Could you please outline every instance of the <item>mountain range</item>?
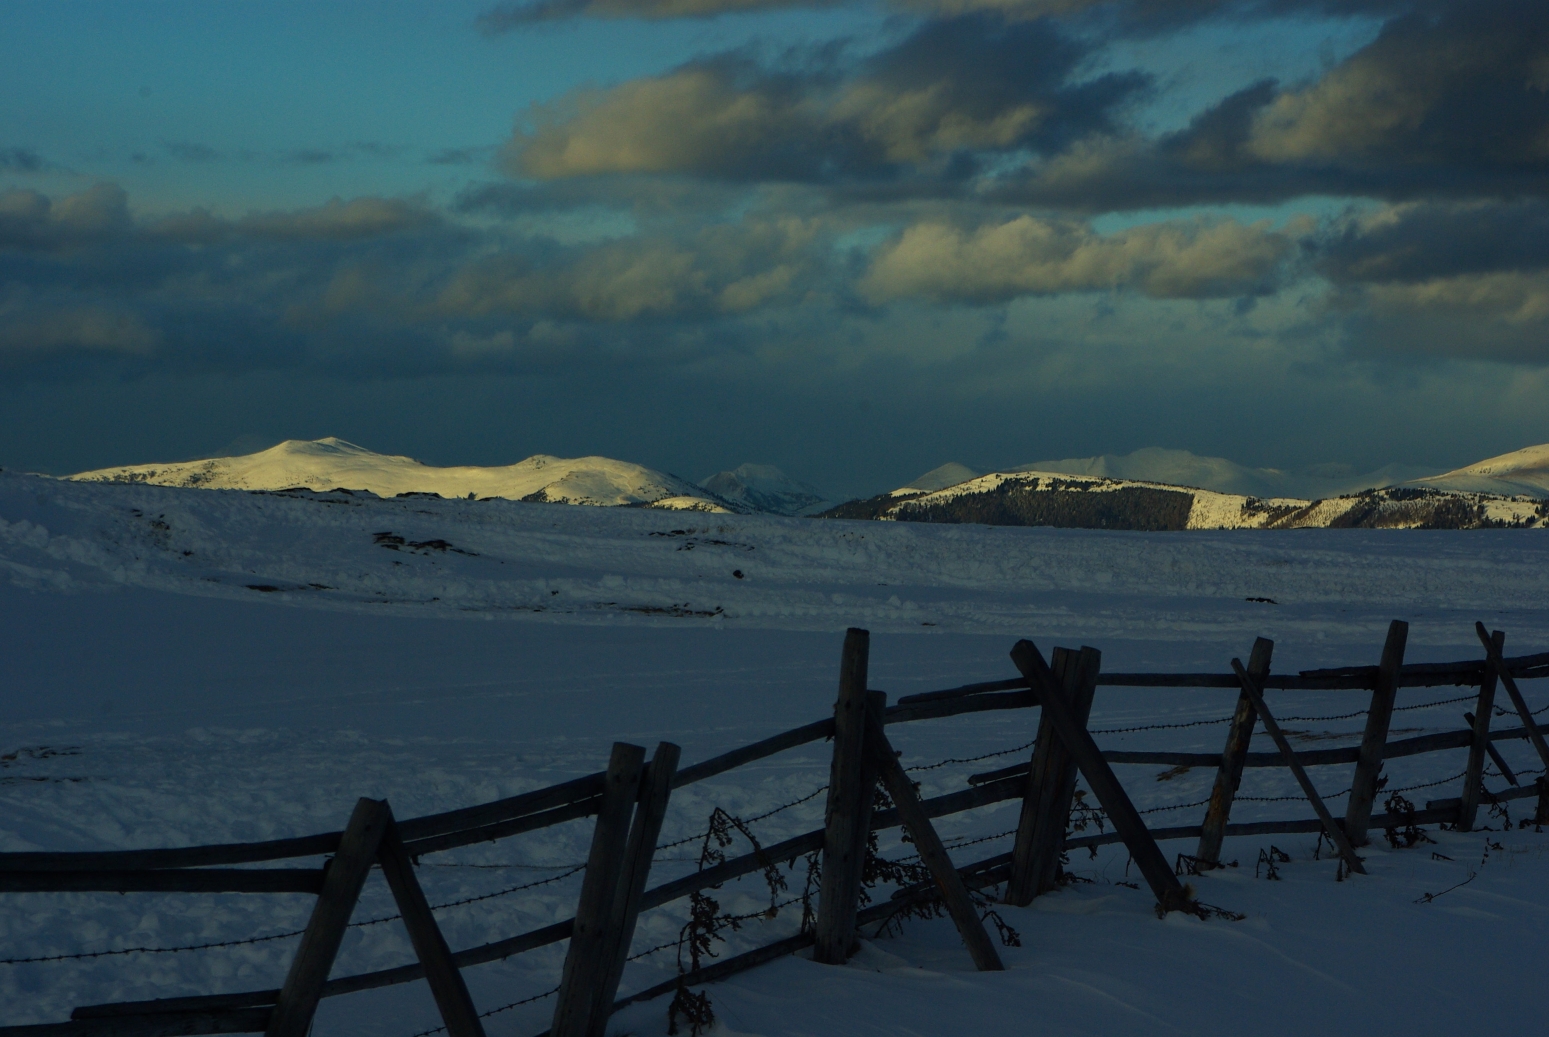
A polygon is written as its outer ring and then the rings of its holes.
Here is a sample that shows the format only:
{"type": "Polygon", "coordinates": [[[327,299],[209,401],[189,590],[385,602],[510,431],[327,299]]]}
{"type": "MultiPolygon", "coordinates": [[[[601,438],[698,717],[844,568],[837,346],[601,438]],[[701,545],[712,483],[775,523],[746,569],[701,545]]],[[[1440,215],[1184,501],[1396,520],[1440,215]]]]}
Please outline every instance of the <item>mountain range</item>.
{"type": "Polygon", "coordinates": [[[316,441],[290,440],[251,454],[174,463],[124,466],[79,473],[69,479],[235,490],[345,489],[385,496],[425,494],[600,506],[916,521],[1150,529],[1217,528],[1289,528],[1305,526],[1423,526],[1435,528],[1543,525],[1549,500],[1549,444],[1526,448],[1449,472],[1395,465],[1358,475],[1350,466],[1327,465],[1298,470],[1255,468],[1179,450],[1146,447],[1131,454],[1043,461],[983,474],[955,461],[939,467],[886,494],[836,505],[818,488],[793,479],[774,466],[747,463],[694,482],[644,466],[604,457],[562,458],[539,454],[508,466],[435,467],[404,456],[380,454],[330,436],[316,441]]]}

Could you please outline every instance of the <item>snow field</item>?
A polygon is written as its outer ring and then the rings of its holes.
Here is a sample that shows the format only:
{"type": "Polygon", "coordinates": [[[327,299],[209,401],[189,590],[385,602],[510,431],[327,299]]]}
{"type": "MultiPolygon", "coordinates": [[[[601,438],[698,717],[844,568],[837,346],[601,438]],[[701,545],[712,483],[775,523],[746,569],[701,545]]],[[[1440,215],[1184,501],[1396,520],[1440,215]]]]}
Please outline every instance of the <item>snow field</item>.
{"type": "MultiPolygon", "coordinates": [[[[822,716],[831,708],[843,626],[873,628],[871,683],[891,696],[1013,675],[1006,654],[1015,638],[1101,648],[1106,669],[1222,670],[1260,634],[1277,639],[1276,670],[1376,661],[1388,619],[1411,620],[1410,661],[1478,657],[1472,619],[1508,630],[1508,655],[1549,648],[1545,556],[1533,531],[1443,534],[1323,532],[1151,535],[713,517],[511,503],[412,500],[334,503],[269,495],[72,484],[0,474],[0,618],[9,646],[0,663],[0,849],[96,849],[268,838],[338,828],[358,795],[387,796],[400,818],[498,798],[597,770],[613,740],[681,743],[685,765],[822,716]],[[474,554],[409,546],[438,539],[474,554]]],[[[1369,876],[1335,884],[1332,860],[1312,861],[1312,835],[1229,840],[1240,867],[1194,879],[1203,900],[1249,915],[1242,923],[1154,917],[1149,892],[1127,888],[1122,847],[1073,855],[1079,884],[1003,915],[1023,936],[1003,975],[975,974],[948,921],[912,922],[838,970],[787,959],[710,987],[722,1034],[1110,1034],[1267,1032],[1541,1033],[1541,1013],[1531,998],[1549,905],[1549,841],[1531,829],[1462,834],[1431,832],[1435,846],[1368,850],[1369,876]],[[1276,882],[1251,877],[1254,858],[1272,843],[1291,855],[1276,882]],[[1414,901],[1465,879],[1475,879],[1427,904],[1414,901]]],[[[0,957],[22,957],[241,939],[300,929],[310,896],[35,894],[0,898],[0,957]]],[[[198,951],[0,966],[0,1022],[63,1020],[75,1004],[277,986],[296,942],[293,938],[198,951]]],[[[425,859],[419,874],[433,904],[448,904],[559,876],[584,859],[591,828],[585,821],[425,859]]],[[[915,773],[927,797],[963,788],[966,776],[1026,759],[1037,712],[985,713],[889,728],[907,766],[1018,751],[915,773]]],[[[750,818],[817,791],[827,780],[828,746],[817,742],[674,793],[663,844],[700,835],[714,806],[750,818]]],[[[1219,752],[1225,724],[1127,732],[1112,729],[1221,719],[1233,708],[1230,691],[1101,689],[1090,723],[1104,747],[1219,752]]],[[[437,912],[454,948],[500,939],[571,915],[579,874],[437,912]]],[[[408,1037],[439,1024],[427,990],[417,984],[327,1000],[315,1033],[408,1037]]],[[[1118,775],[1152,826],[1198,823],[1213,774],[1127,766],[1118,775]]],[[[1270,702],[1306,748],[1355,744],[1363,718],[1321,719],[1364,709],[1364,693],[1279,693],[1270,702]]],[[[466,972],[476,1001],[485,1012],[554,987],[565,950],[561,944],[466,972]]],[[[944,838],[962,863],[1006,851],[1019,806],[1010,801],[937,821],[944,838]]],[[[1417,803],[1456,795],[1463,749],[1391,761],[1389,783],[1417,803]]],[[[1310,817],[1287,772],[1249,769],[1233,820],[1310,817]]],[[[352,929],[335,975],[410,961],[408,939],[394,921],[352,929]]],[[[1391,737],[1460,728],[1466,701],[1396,713],[1391,737]]],[[[821,826],[820,795],[754,824],[766,844],[821,826]]],[[[539,1000],[486,1019],[491,1037],[522,1037],[547,1027],[553,1000],[539,1000]]],[[[728,955],[794,932],[800,906],[726,934],[728,955]]],[[[756,873],[713,893],[727,912],[750,913],[770,904],[756,873]]],[[[609,1033],[665,1034],[665,999],[620,1012],[609,1033]]],[[[677,938],[682,901],[642,917],[637,952],[677,938]]],[[[669,949],[630,965],[622,989],[638,990],[675,974],[669,949]]],[[[694,869],[697,843],[663,847],[652,885],[694,869]]],[[[375,877],[354,917],[363,921],[394,913],[375,877]]],[[[1399,707],[1452,700],[1469,689],[1405,689],[1399,707]]],[[[1524,741],[1499,746],[1529,780],[1538,764],[1524,741]]],[[[1348,785],[1348,766],[1311,771],[1330,797],[1348,785]]],[[[1549,703],[1541,681],[1525,683],[1533,709],[1549,703]]],[[[886,832],[884,855],[910,853],[886,832]]]]}

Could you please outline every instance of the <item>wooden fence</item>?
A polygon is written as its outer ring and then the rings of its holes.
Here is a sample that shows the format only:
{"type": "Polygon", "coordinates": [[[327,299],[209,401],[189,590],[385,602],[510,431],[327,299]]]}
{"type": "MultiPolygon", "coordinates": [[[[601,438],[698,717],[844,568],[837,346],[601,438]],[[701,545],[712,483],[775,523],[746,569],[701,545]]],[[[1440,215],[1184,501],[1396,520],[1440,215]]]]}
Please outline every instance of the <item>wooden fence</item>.
{"type": "Polygon", "coordinates": [[[661,742],[648,760],[642,747],[615,743],[606,770],[559,785],[463,809],[399,821],[385,801],[361,799],[343,830],[274,841],[131,851],[0,853],[0,892],[46,891],[312,893],[318,898],[282,987],[274,989],[83,1006],[67,1022],[0,1027],[0,1037],[140,1037],[255,1032],[277,1037],[305,1037],[320,999],[425,979],[451,1037],[481,1037],[484,1031],[460,970],[569,939],[551,1030],[552,1037],[600,1037],[610,1014],[625,1005],[709,982],[811,946],[816,962],[841,963],[855,950],[858,928],[934,900],[951,915],[978,969],[1002,968],[969,890],[1000,885],[1005,903],[1024,905],[1057,885],[1062,852],[1122,841],[1157,899],[1158,912],[1199,909],[1158,847],[1159,840],[1198,839],[1191,868],[1216,867],[1225,836],[1319,831],[1329,838],[1350,873],[1363,873],[1359,850],[1372,831],[1434,822],[1472,830],[1483,795],[1497,802],[1538,795],[1538,820],[1549,824],[1549,784],[1520,785],[1492,742],[1526,738],[1549,771],[1549,750],[1516,681],[1549,676],[1549,653],[1504,659],[1504,634],[1477,627],[1485,658],[1454,663],[1404,664],[1407,625],[1394,620],[1378,664],[1279,675],[1271,672],[1272,643],[1261,638],[1230,673],[1104,673],[1096,649],[1054,649],[1049,661],[1025,639],[1011,649],[1018,677],[908,696],[889,706],[884,693],[868,688],[868,632],[852,629],[845,638],[835,715],[679,769],[677,746],[661,742]],[[501,839],[589,816],[596,820],[574,918],[454,953],[444,939],[415,874],[419,857],[501,839]],[[823,738],[834,740],[824,826],[647,889],[650,870],[671,791],[823,738]],[[639,913],[816,851],[822,863],[815,919],[799,933],[620,998],[616,997],[639,913]],[[1038,731],[1028,762],[971,777],[965,789],[922,800],[885,734],[888,725],[1040,705],[1038,731]],[[1101,750],[1086,726],[1096,688],[1103,687],[1237,688],[1238,701],[1220,754],[1101,750]],[[328,978],[357,899],[373,868],[380,869],[398,906],[418,961],[382,971],[328,978]],[[1359,747],[1295,752],[1263,697],[1267,690],[1366,690],[1372,694],[1359,747]],[[1111,768],[1117,763],[1216,768],[1212,794],[1200,825],[1149,830],[1111,768]],[[1460,795],[1416,809],[1373,814],[1384,760],[1456,748],[1469,750],[1460,795]],[[1022,803],[1013,850],[960,867],[951,861],[931,819],[1011,799],[1022,803]],[[1388,741],[1388,727],[1401,688],[1477,686],[1469,729],[1388,741]],[[1230,823],[1231,808],[1245,767],[1290,768],[1317,816],[1285,821],[1230,823]],[[899,826],[909,833],[930,879],[902,886],[889,900],[860,908],[869,835],[899,826]],[[1306,766],[1354,764],[1350,797],[1343,818],[1334,818],[1305,773],[1306,766]],[[1078,774],[1085,779],[1114,830],[1079,836],[1070,831],[1078,774]],[[1522,727],[1492,731],[1497,687],[1504,688],[1522,727]],[[1482,788],[1487,755],[1516,787],[1492,794],[1482,788]],[[1250,739],[1259,724],[1277,748],[1273,753],[1249,752],[1250,739]],[[246,867],[324,856],[324,866],[246,867]],[[872,808],[878,783],[892,799],[889,809],[872,808]]]}

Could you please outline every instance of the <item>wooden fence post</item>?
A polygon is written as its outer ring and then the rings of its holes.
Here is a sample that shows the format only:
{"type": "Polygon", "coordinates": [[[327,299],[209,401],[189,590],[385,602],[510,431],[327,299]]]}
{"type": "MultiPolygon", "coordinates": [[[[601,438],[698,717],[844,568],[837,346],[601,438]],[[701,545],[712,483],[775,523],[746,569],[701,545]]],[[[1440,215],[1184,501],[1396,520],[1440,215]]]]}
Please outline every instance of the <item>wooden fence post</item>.
{"type": "MultiPolygon", "coordinates": [[[[1487,652],[1486,666],[1494,669],[1521,717],[1529,739],[1545,766],[1549,769],[1549,746],[1519,689],[1514,678],[1504,663],[1500,650],[1496,648],[1492,635],[1488,634],[1483,624],[1476,622],[1476,631],[1487,652]]],[[[1504,644],[1504,632],[1496,632],[1501,639],[1504,644]]]]}
{"type": "Polygon", "coordinates": [[[1534,824],[1540,826],[1549,825],[1549,776],[1540,776],[1535,781],[1537,796],[1534,824]]]}
{"type": "Polygon", "coordinates": [[[1244,691],[1253,703],[1263,722],[1266,732],[1270,735],[1319,818],[1324,830],[1351,871],[1360,874],[1365,874],[1365,870],[1350,841],[1347,831],[1342,830],[1329,811],[1263,699],[1260,689],[1238,659],[1233,658],[1232,665],[1244,691]]]}
{"type": "MultiPolygon", "coordinates": [[[[1240,691],[1204,821],[1196,855],[1199,861],[1218,865],[1226,827],[1235,795],[1239,787],[1247,754],[1258,713],[1248,695],[1240,691]]],[[[1269,674],[1273,646],[1272,640],[1257,638],[1253,646],[1248,663],[1248,673],[1259,683],[1269,674]]]]}
{"type": "Polygon", "coordinates": [[[604,948],[603,959],[607,966],[594,995],[589,1037],[603,1037],[625,966],[640,911],[641,900],[649,874],[681,751],[680,746],[662,741],[657,747],[642,779],[639,802],[629,834],[620,881],[608,930],[611,946],[604,948]]]}
{"type": "Polygon", "coordinates": [[[849,957],[855,943],[856,918],[877,774],[874,755],[865,751],[865,724],[869,647],[869,631],[851,627],[845,637],[835,718],[834,746],[826,810],[819,906],[815,929],[814,961],[826,964],[841,964],[849,957]]]}
{"type": "MultiPolygon", "coordinates": [[[[1040,719],[1013,852],[1011,876],[1004,895],[1005,903],[1025,907],[1033,898],[1055,888],[1058,864],[1068,825],[1077,777],[1077,764],[1055,732],[1053,724],[1045,712],[1040,719]]],[[[1084,726],[1089,716],[1100,668],[1101,655],[1096,649],[1084,647],[1078,652],[1056,647],[1052,651],[1052,670],[1064,697],[1078,721],[1084,726]]]]}
{"type": "Polygon", "coordinates": [[[625,743],[615,743],[605,777],[605,783],[576,912],[551,1029],[552,1037],[588,1037],[597,986],[609,970],[602,957],[609,946],[608,929],[620,883],[631,814],[638,794],[645,749],[625,743]]]}
{"type": "Polygon", "coordinates": [[[867,717],[867,746],[876,759],[880,775],[889,791],[904,827],[914,842],[942,897],[943,901],[979,971],[1004,971],[1004,966],[980,919],[963,881],[934,828],[913,784],[898,760],[884,731],[882,717],[886,696],[880,692],[872,692],[867,717]]]}
{"type": "MultiPolygon", "coordinates": [[[[1483,672],[1480,689],[1472,721],[1473,740],[1470,746],[1461,798],[1457,830],[1468,832],[1472,830],[1477,815],[1482,785],[1484,761],[1491,746],[1489,735],[1498,675],[1488,662],[1483,672]]],[[[1504,646],[1504,632],[1496,632],[1492,641],[1497,655],[1504,646]]]]}
{"type": "Polygon", "coordinates": [[[265,1037],[306,1037],[354,907],[365,882],[391,818],[386,802],[363,798],[358,801],[325,874],[322,889],[269,1020],[265,1037]]]}
{"type": "Polygon", "coordinates": [[[1188,896],[1095,742],[1064,701],[1053,675],[1034,644],[1024,638],[1013,647],[1011,657],[1054,725],[1056,735],[1064,742],[1152,890],[1163,913],[1188,906],[1188,896]]]}
{"type": "Polygon", "coordinates": [[[448,1037],[484,1037],[484,1030],[461,973],[455,964],[449,947],[435,919],[390,812],[377,855],[386,880],[394,896],[417,957],[424,967],[427,980],[445,1025],[448,1037]]]}
{"type": "Polygon", "coordinates": [[[1395,619],[1390,626],[1382,654],[1346,812],[1344,830],[1352,846],[1362,846],[1368,842],[1367,831],[1375,798],[1407,640],[1407,623],[1395,619]]]}

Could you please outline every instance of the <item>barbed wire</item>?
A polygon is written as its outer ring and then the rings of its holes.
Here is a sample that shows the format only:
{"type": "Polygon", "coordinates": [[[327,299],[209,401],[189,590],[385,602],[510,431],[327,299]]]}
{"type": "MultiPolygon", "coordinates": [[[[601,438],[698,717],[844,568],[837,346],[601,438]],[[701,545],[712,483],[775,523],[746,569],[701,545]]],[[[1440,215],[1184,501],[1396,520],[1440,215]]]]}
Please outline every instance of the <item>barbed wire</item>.
{"type": "MultiPolygon", "coordinates": [[[[558,993],[560,986],[556,985],[555,987],[545,992],[522,999],[479,1014],[478,1019],[484,1019],[508,1010],[552,996],[558,993]]],[[[447,1028],[444,1025],[413,1034],[413,1037],[431,1037],[436,1034],[445,1032],[447,1028]]]]}
{"type": "Polygon", "coordinates": [[[1158,724],[1118,728],[1089,730],[1089,734],[1093,735],[1127,733],[1139,731],[1188,728],[1193,727],[1219,724],[1231,721],[1231,716],[1220,718],[1173,724],[1158,724]]]}
{"type": "MultiPolygon", "coordinates": [[[[826,792],[829,786],[826,784],[807,795],[783,804],[754,817],[743,820],[743,824],[750,825],[807,802],[826,792]]],[[[705,834],[701,832],[669,843],[659,844],[656,848],[657,852],[702,841],[705,834]]],[[[668,861],[672,858],[653,858],[653,863],[668,861]]]]}
{"type": "Polygon", "coordinates": [[[1034,746],[1037,738],[1017,747],[968,758],[948,758],[929,765],[922,765],[906,768],[906,772],[911,773],[934,770],[952,764],[974,763],[1026,750],[1034,746]]]}
{"type": "MultiPolygon", "coordinates": [[[[118,955],[171,953],[249,945],[304,935],[306,929],[242,939],[162,947],[138,947],[79,953],[0,959],[0,965],[12,965],[89,959],[118,955]]],[[[586,863],[571,867],[562,874],[492,892],[445,903],[430,905],[432,911],[462,906],[558,882],[586,869],[586,863]]],[[[397,920],[402,916],[395,913],[374,918],[349,922],[347,928],[365,928],[397,920]]]]}
{"type": "Polygon", "coordinates": [[[452,862],[429,862],[427,866],[447,868],[505,869],[544,870],[560,870],[574,868],[579,866],[573,863],[554,865],[541,865],[506,863],[474,863],[452,862]]]}

